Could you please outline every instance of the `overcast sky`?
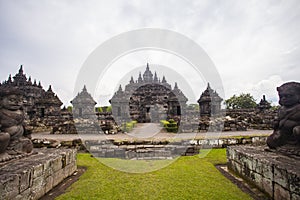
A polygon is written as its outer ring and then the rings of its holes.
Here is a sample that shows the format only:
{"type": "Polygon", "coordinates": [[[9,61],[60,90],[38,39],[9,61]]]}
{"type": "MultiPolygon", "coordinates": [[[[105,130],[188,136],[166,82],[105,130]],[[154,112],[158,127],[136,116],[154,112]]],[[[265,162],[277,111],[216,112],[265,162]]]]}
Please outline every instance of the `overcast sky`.
{"type": "MultiPolygon", "coordinates": [[[[0,0],[0,81],[6,80],[9,74],[15,75],[19,68],[19,64],[23,64],[26,75],[41,81],[46,90],[50,84],[65,105],[69,105],[69,101],[75,96],[74,85],[80,69],[87,58],[98,46],[115,35],[136,29],[148,27],[172,30],[184,35],[196,42],[203,48],[215,65],[222,80],[225,94],[224,98],[228,98],[234,94],[251,93],[258,102],[264,93],[268,100],[276,104],[277,98],[276,87],[286,81],[300,81],[300,48],[300,4],[298,0],[268,1],[232,1],[202,0],[188,1],[164,1],[160,0],[138,1],[110,1],[89,0],[85,1],[67,0],[0,0]]],[[[94,98],[102,105],[106,103],[113,91],[128,72],[124,71],[124,75],[113,77],[108,85],[99,85],[100,91],[94,98]]],[[[159,56],[153,56],[148,52],[143,60],[140,53],[137,60],[132,59],[132,66],[140,67],[147,62],[157,65],[166,63],[160,63],[159,56]]],[[[194,103],[206,86],[205,81],[201,80],[196,88],[193,95],[189,95],[190,103],[194,103]]],[[[159,76],[165,75],[169,83],[173,86],[175,81],[162,71],[158,71],[159,76]]],[[[134,72],[133,77],[137,78],[138,74],[134,72]]],[[[186,84],[179,81],[179,86],[186,84]]],[[[180,69],[174,69],[179,73],[180,69]]],[[[117,71],[123,72],[121,68],[117,71]]]]}

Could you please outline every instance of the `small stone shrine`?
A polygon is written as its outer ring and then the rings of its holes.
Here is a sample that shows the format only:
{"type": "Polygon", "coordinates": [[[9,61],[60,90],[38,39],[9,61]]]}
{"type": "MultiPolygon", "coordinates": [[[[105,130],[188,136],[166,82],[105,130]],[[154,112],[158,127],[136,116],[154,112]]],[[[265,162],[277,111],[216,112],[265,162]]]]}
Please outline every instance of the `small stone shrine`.
{"type": "Polygon", "coordinates": [[[271,108],[271,104],[267,101],[265,95],[263,95],[263,98],[262,98],[257,106],[257,108],[261,111],[263,111],[267,110],[271,108]]]}
{"type": "Polygon", "coordinates": [[[209,83],[208,82],[207,88],[201,95],[198,101],[200,109],[200,115],[201,117],[205,116],[209,116],[219,114],[221,111],[221,103],[223,99],[219,96],[217,92],[212,89],[211,88],[209,83]]]}
{"type": "Polygon", "coordinates": [[[110,101],[112,108],[112,112],[116,121],[123,121],[128,119],[135,120],[139,122],[158,122],[163,119],[172,118],[179,121],[180,117],[182,114],[183,109],[186,105],[187,99],[178,86],[176,82],[173,90],[170,84],[166,80],[164,76],[163,76],[162,80],[159,79],[156,72],[153,74],[150,69],[148,62],[147,64],[146,70],[143,74],[143,77],[140,72],[137,82],[136,80],[135,82],[132,76],[128,85],[126,85],[124,91],[120,84],[119,90],[115,93],[110,101]]]}
{"type": "Polygon", "coordinates": [[[92,97],[87,91],[86,86],[84,86],[81,92],[77,94],[77,95],[71,102],[73,106],[73,110],[72,110],[74,118],[88,118],[86,119],[93,117],[95,118],[96,117],[95,106],[97,104],[92,97]]]}
{"type": "Polygon", "coordinates": [[[273,199],[277,200],[286,199],[300,199],[300,115],[300,83],[294,82],[288,82],[277,88],[279,96],[279,103],[281,107],[279,108],[278,117],[275,121],[275,125],[273,133],[267,138],[267,146],[231,146],[227,148],[228,168],[249,181],[266,193],[273,199]]]}

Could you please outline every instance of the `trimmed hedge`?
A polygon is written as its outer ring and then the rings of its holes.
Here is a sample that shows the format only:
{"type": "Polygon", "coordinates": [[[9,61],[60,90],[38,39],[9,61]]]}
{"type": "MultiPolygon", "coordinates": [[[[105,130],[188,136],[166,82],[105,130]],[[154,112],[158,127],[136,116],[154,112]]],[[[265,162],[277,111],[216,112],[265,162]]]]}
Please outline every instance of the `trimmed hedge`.
{"type": "Polygon", "coordinates": [[[168,120],[168,121],[166,120],[162,120],[160,121],[161,125],[165,128],[167,132],[171,132],[176,133],[178,132],[178,126],[176,121],[172,119],[168,120]]]}
{"type": "Polygon", "coordinates": [[[131,130],[136,126],[137,122],[138,121],[132,120],[134,121],[126,122],[127,123],[122,123],[122,128],[121,126],[122,131],[127,132],[133,131],[131,130]]]}
{"type": "Polygon", "coordinates": [[[162,127],[166,128],[169,123],[167,120],[160,120],[160,123],[162,127]]]}

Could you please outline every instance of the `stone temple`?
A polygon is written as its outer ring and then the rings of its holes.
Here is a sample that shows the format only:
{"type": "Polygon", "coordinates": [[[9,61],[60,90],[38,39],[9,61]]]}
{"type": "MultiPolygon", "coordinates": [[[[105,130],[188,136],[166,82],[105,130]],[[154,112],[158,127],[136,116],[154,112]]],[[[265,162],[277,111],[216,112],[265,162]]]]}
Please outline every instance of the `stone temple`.
{"type": "Polygon", "coordinates": [[[209,82],[206,89],[203,93],[202,93],[198,101],[200,109],[200,116],[202,117],[206,116],[210,116],[213,114],[219,114],[221,111],[221,103],[223,99],[219,96],[217,92],[212,89],[211,88],[209,82]]]}
{"type": "Polygon", "coordinates": [[[148,62],[145,72],[143,74],[139,73],[139,78],[135,81],[132,76],[129,84],[127,84],[123,90],[121,84],[118,90],[113,96],[110,101],[112,106],[112,110],[114,117],[118,122],[127,120],[128,119],[135,120],[142,123],[153,122],[159,122],[160,120],[171,119],[171,118],[179,122],[184,109],[188,100],[179,88],[176,82],[173,89],[170,84],[166,81],[165,75],[161,80],[159,79],[156,72],[153,74],[150,69],[148,62]]]}
{"type": "Polygon", "coordinates": [[[24,110],[26,114],[29,119],[38,118],[55,118],[61,115],[61,109],[62,103],[58,96],[52,91],[51,84],[46,92],[39,81],[38,85],[35,79],[33,83],[32,82],[31,77],[27,78],[23,71],[23,67],[21,64],[19,71],[13,78],[9,75],[9,79],[0,84],[0,87],[5,87],[9,88],[13,87],[17,88],[23,92],[25,97],[24,102],[24,110]]]}
{"type": "Polygon", "coordinates": [[[95,109],[96,101],[92,98],[91,94],[87,92],[86,86],[84,86],[81,92],[77,94],[77,95],[71,102],[73,106],[73,116],[76,118],[88,118],[86,119],[92,118],[96,116],[95,109]]]}

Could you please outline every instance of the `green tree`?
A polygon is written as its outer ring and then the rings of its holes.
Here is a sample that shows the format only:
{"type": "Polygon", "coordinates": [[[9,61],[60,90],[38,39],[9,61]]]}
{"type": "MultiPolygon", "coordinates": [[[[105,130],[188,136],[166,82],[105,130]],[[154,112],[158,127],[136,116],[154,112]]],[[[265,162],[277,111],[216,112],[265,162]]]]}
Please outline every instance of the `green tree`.
{"type": "Polygon", "coordinates": [[[244,109],[255,108],[257,105],[253,96],[248,93],[246,94],[243,93],[238,96],[234,95],[230,98],[226,100],[225,100],[224,104],[225,104],[227,109],[244,109]]]}

